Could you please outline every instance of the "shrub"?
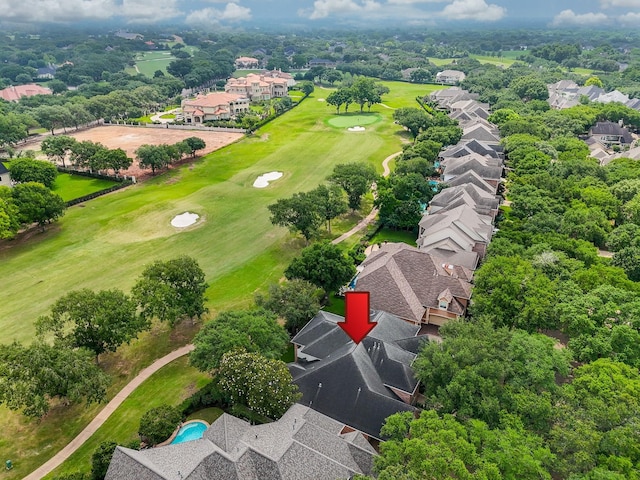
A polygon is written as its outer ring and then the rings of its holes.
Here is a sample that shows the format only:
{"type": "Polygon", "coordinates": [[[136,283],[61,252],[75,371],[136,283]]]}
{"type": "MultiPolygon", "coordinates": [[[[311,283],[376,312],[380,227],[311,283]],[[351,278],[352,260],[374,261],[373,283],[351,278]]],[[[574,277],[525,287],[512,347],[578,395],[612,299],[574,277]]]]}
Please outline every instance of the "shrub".
{"type": "Polygon", "coordinates": [[[224,409],[228,407],[229,403],[229,398],[227,393],[218,388],[217,382],[211,381],[180,404],[179,409],[184,417],[186,417],[192,413],[199,410],[210,407],[218,407],[224,409]]]}
{"type": "Polygon", "coordinates": [[[162,405],[146,412],[141,418],[138,432],[142,440],[148,444],[154,446],[168,439],[182,420],[182,414],[178,408],[167,405],[162,405]]]}
{"type": "Polygon", "coordinates": [[[92,459],[91,480],[104,480],[110,463],[117,444],[112,441],[101,442],[92,455],[92,459]]]}

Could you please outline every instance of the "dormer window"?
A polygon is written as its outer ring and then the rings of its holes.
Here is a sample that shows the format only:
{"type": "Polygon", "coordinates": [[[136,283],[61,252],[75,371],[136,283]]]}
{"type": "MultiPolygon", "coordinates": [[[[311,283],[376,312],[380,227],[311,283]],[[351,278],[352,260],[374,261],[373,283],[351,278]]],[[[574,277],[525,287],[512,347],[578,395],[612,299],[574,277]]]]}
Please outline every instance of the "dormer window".
{"type": "Polygon", "coordinates": [[[449,304],[446,299],[442,298],[440,299],[439,300],[439,309],[445,310],[448,308],[449,304]]]}

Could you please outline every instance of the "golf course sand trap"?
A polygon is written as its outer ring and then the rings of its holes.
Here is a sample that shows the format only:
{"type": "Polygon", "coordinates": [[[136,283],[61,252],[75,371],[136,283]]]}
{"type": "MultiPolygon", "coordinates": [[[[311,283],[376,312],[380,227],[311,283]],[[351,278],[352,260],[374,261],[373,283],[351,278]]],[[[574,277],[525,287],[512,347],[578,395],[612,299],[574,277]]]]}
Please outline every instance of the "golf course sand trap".
{"type": "Polygon", "coordinates": [[[199,218],[198,214],[187,212],[178,215],[174,217],[171,221],[171,225],[178,228],[183,228],[187,227],[196,223],[199,218]]]}
{"type": "Polygon", "coordinates": [[[359,126],[356,126],[348,128],[348,131],[355,132],[365,131],[366,130],[365,127],[359,126]]]}
{"type": "Polygon", "coordinates": [[[283,176],[282,172],[273,171],[275,172],[270,172],[259,176],[254,182],[252,187],[259,188],[264,188],[268,186],[269,182],[277,180],[283,176]]]}

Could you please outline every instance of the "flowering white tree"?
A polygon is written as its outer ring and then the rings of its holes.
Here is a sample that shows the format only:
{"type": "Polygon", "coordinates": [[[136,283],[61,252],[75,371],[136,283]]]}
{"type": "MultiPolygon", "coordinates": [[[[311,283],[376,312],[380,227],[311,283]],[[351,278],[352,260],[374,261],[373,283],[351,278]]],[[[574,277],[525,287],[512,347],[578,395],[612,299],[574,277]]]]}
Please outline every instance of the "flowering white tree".
{"type": "Polygon", "coordinates": [[[257,353],[249,353],[240,349],[224,354],[219,366],[217,378],[220,388],[228,393],[233,404],[242,404],[257,413],[273,419],[278,419],[301,397],[297,385],[292,383],[292,378],[284,362],[278,360],[268,359],[257,353]]]}

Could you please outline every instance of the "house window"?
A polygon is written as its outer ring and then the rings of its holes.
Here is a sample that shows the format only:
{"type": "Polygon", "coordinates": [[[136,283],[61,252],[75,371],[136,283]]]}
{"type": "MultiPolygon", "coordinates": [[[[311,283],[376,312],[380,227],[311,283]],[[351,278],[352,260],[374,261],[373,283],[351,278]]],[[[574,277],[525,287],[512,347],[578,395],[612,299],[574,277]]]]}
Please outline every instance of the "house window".
{"type": "Polygon", "coordinates": [[[439,302],[439,309],[446,310],[448,307],[448,302],[444,299],[440,299],[439,302]]]}

